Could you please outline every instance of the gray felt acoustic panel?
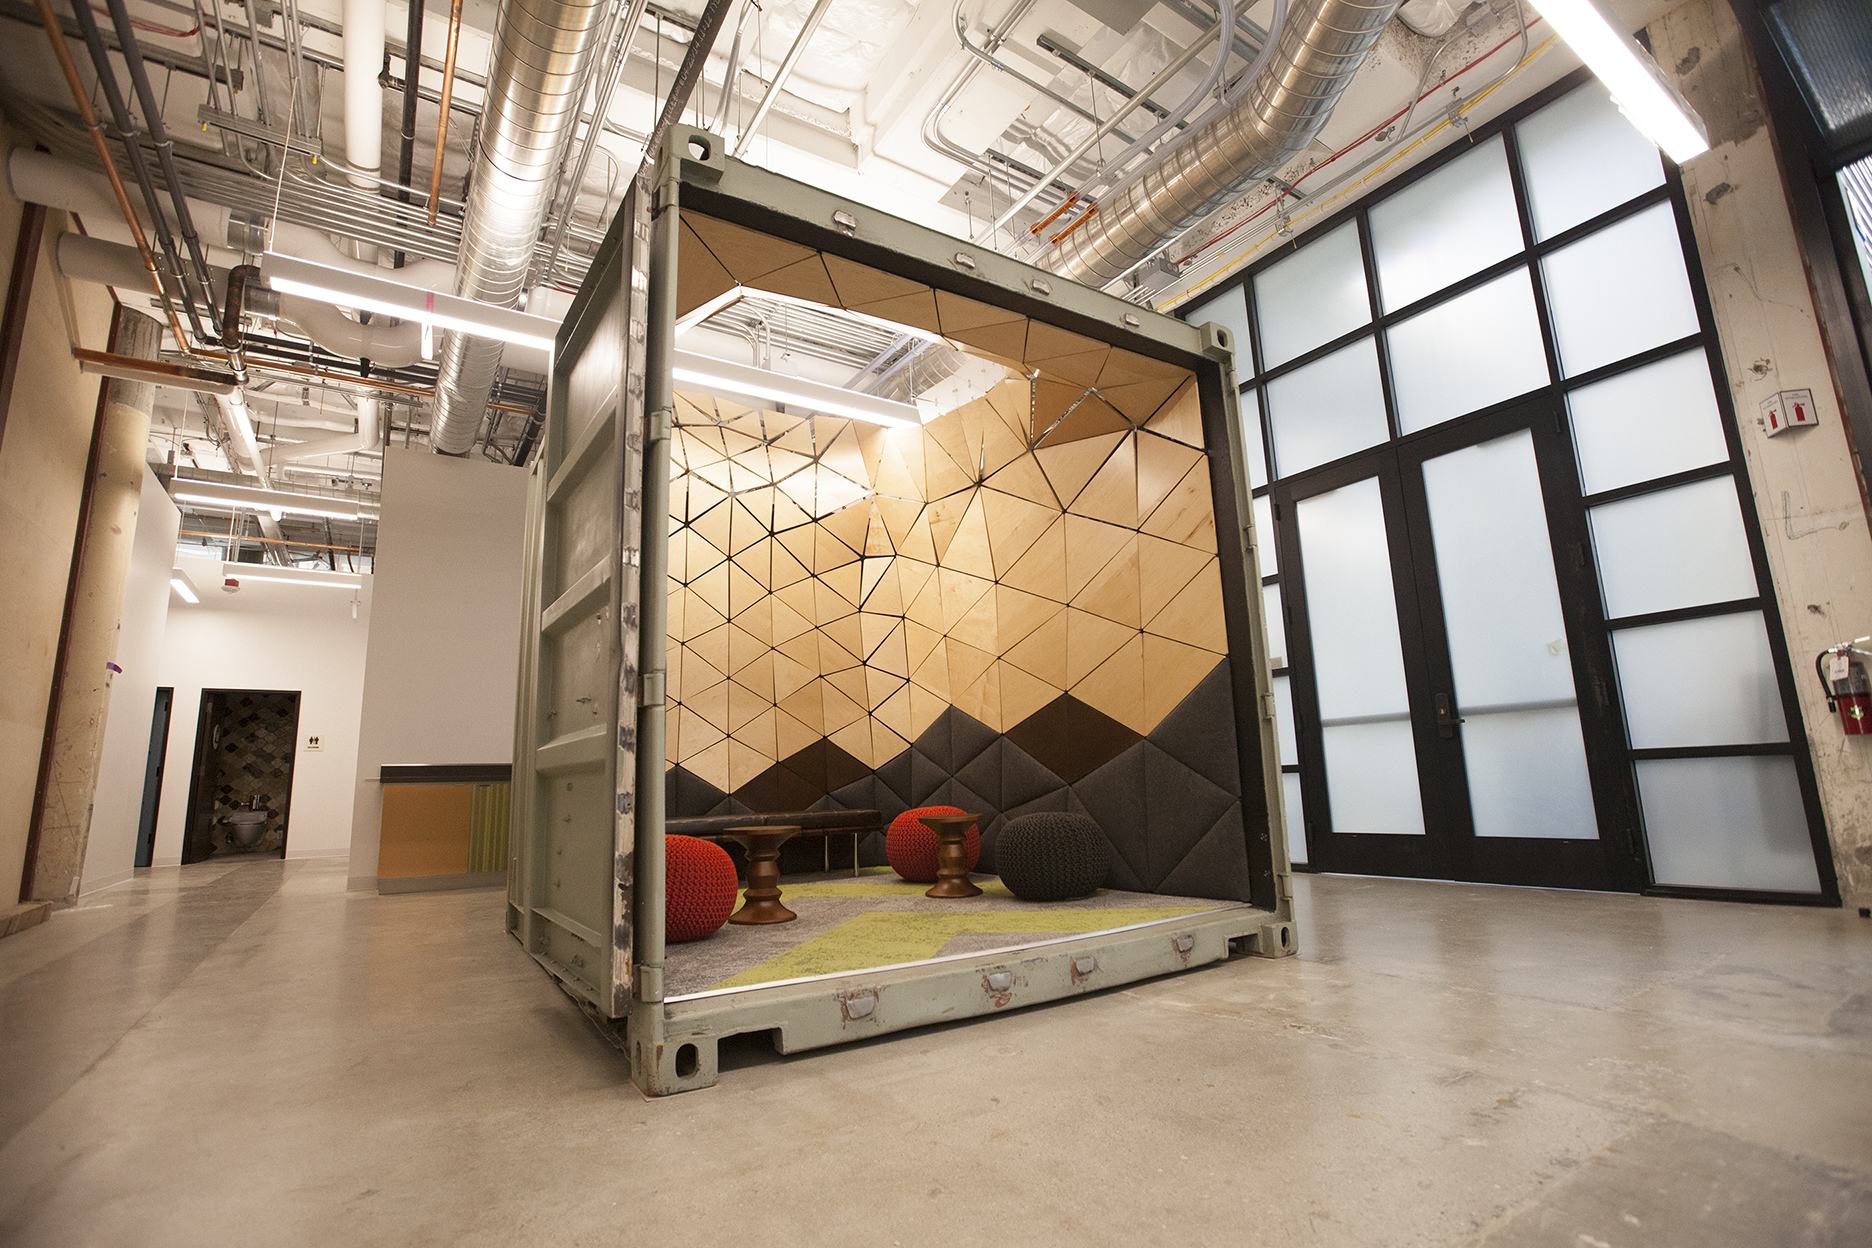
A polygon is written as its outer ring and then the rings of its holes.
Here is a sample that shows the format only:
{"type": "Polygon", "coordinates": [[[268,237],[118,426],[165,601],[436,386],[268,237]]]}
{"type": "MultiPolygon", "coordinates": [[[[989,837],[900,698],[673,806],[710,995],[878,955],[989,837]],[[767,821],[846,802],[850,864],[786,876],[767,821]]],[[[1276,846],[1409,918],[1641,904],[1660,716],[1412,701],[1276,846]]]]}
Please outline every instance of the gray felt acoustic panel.
{"type": "MultiPolygon", "coordinates": [[[[912,807],[946,804],[983,812],[981,871],[995,871],[994,848],[1007,819],[1039,810],[1082,813],[1096,820],[1116,851],[1109,886],[1141,891],[1248,901],[1249,873],[1229,662],[1223,659],[1145,738],[1094,722],[1086,736],[1102,743],[1097,763],[1070,784],[1015,742],[1025,724],[1003,735],[951,705],[907,748],[878,769],[832,788],[828,782],[851,774],[857,760],[825,753],[827,742],[811,757],[782,760],[790,775],[783,790],[773,779],[758,778],[730,796],[676,766],[668,771],[670,815],[748,813],[752,799],[771,794],[809,795],[797,782],[811,776],[821,787],[801,809],[878,809],[887,820],[912,807]]],[[[860,846],[860,861],[876,866],[884,861],[881,835],[860,846]]],[[[1081,705],[1073,711],[1079,721],[1099,713],[1081,705]]],[[[1089,761],[1079,751],[1075,769],[1089,761]]]]}

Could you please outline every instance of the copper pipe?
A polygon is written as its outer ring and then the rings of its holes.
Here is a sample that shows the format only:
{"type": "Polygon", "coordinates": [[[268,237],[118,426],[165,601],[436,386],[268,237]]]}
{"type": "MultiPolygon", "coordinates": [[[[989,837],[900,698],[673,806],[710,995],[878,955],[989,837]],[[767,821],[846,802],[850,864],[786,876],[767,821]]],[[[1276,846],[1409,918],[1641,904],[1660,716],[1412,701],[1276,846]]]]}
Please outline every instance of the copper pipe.
{"type": "Polygon", "coordinates": [[[37,10],[65,77],[81,118],[89,132],[120,209],[162,304],[179,347],[186,353],[195,354],[162,279],[151,249],[122,183],[99,122],[69,51],[59,21],[48,0],[34,0],[37,10]]]}
{"type": "MultiPolygon", "coordinates": [[[[462,0],[452,0],[439,107],[439,114],[428,203],[427,221],[432,228],[436,222],[443,169],[447,129],[456,62],[462,12],[462,0]]],[[[38,0],[42,5],[48,0],[38,0]]]]}
{"type": "Polygon", "coordinates": [[[1079,194],[1075,191],[1050,214],[1030,227],[1030,234],[1036,236],[1055,221],[1058,217],[1070,210],[1079,200],[1079,194]]]}
{"type": "Polygon", "coordinates": [[[233,375],[181,364],[126,356],[75,346],[71,350],[72,357],[82,364],[90,364],[100,369],[120,369],[143,374],[141,380],[150,381],[157,377],[167,378],[188,389],[190,382],[207,383],[227,388],[207,393],[228,393],[236,386],[233,375]]]}

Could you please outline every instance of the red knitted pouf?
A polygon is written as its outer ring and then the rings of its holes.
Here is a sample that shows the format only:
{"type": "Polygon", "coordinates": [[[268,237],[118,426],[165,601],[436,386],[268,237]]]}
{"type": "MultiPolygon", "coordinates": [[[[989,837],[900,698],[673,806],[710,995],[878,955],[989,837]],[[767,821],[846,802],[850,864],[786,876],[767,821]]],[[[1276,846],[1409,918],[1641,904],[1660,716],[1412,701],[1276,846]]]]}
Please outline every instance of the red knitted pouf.
{"type": "Polygon", "coordinates": [[[699,940],[716,932],[733,912],[737,894],[737,874],[728,852],[712,842],[689,836],[666,835],[666,941],[676,943],[699,940]]]}
{"type": "MultiPolygon", "coordinates": [[[[920,821],[920,816],[968,813],[954,806],[932,806],[908,810],[896,818],[888,828],[886,849],[890,866],[907,882],[934,883],[938,873],[937,855],[938,841],[935,833],[920,821]]],[[[980,831],[978,825],[971,825],[965,834],[969,870],[974,870],[980,857],[980,831]]]]}

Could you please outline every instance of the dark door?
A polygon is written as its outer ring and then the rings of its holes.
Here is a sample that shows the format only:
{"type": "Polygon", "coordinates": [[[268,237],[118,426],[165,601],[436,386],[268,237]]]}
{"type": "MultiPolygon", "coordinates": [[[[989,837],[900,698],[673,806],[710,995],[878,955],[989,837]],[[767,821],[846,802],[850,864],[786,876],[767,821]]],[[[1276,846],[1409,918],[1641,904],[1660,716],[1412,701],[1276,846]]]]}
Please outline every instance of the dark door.
{"type": "Polygon", "coordinates": [[[174,691],[172,687],[163,687],[156,690],[140,817],[135,866],[144,869],[152,865],[154,843],[174,691]]]}
{"type": "Polygon", "coordinates": [[[1544,396],[1459,425],[1434,429],[1274,491],[1284,519],[1282,565],[1304,589],[1293,594],[1291,648],[1316,678],[1294,690],[1312,863],[1323,870],[1585,888],[1637,888],[1643,883],[1630,839],[1632,795],[1622,756],[1622,730],[1609,696],[1610,656],[1591,612],[1598,599],[1570,448],[1557,399],[1544,396]]]}
{"type": "Polygon", "coordinates": [[[182,856],[184,865],[213,856],[250,855],[284,857],[290,810],[300,697],[299,691],[209,689],[202,692],[182,856]],[[256,810],[267,811],[267,818],[257,827],[240,828],[240,814],[256,810]]]}

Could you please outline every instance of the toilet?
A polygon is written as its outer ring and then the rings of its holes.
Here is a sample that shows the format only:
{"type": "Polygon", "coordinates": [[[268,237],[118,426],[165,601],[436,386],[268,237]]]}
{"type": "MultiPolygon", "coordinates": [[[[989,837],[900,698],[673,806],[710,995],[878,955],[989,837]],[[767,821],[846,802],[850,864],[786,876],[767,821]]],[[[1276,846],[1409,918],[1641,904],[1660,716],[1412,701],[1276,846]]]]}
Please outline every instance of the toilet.
{"type": "Polygon", "coordinates": [[[222,822],[227,826],[230,848],[250,850],[256,847],[264,835],[271,812],[266,810],[241,809],[237,810],[222,817],[222,822]]]}

